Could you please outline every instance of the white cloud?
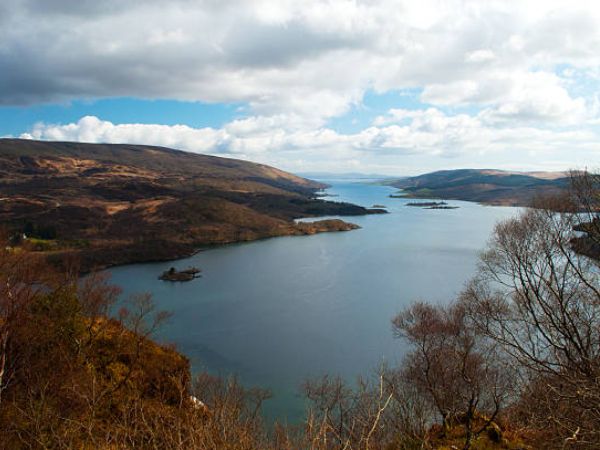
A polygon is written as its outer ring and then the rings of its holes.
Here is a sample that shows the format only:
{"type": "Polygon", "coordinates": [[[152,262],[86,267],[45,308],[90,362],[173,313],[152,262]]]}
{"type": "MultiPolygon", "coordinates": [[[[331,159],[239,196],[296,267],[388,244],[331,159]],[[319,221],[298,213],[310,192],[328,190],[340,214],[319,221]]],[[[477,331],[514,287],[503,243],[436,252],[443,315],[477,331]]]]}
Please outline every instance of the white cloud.
{"type": "Polygon", "coordinates": [[[584,97],[573,98],[566,89],[566,82],[554,74],[540,71],[532,72],[515,71],[511,72],[491,71],[481,75],[479,79],[427,86],[420,97],[423,101],[439,105],[465,105],[474,104],[487,106],[486,117],[488,121],[503,122],[509,121],[522,122],[533,122],[568,125],[583,124],[594,112],[587,107],[584,97]]]}
{"type": "Polygon", "coordinates": [[[94,116],[87,116],[82,118],[78,122],[64,125],[56,125],[39,123],[34,126],[31,132],[22,134],[20,138],[65,141],[120,143],[132,143],[154,145],[179,148],[197,152],[216,152],[220,146],[226,142],[227,136],[225,132],[209,128],[196,129],[183,125],[168,126],[164,125],[134,124],[124,124],[116,125],[108,121],[104,121],[94,116]]]}
{"type": "Polygon", "coordinates": [[[328,128],[286,128],[286,117],[273,118],[255,117],[231,122],[219,129],[209,128],[194,128],[182,125],[116,124],[90,116],[84,117],[77,122],[65,125],[37,124],[30,133],[22,134],[22,138],[94,142],[127,143],[166,146],[196,152],[218,154],[259,161],[293,171],[314,170],[330,170],[337,172],[356,169],[356,161],[360,161],[362,170],[393,174],[414,173],[445,167],[489,167],[493,166],[517,169],[535,168],[560,169],[583,166],[600,152],[599,136],[591,131],[573,130],[561,131],[545,130],[526,126],[497,128],[490,125],[480,117],[473,117],[466,114],[448,115],[433,107],[423,111],[392,110],[375,125],[353,134],[342,134],[328,128]],[[568,152],[568,163],[556,163],[568,152]]]}
{"type": "Polygon", "coordinates": [[[495,59],[495,55],[493,51],[488,49],[479,49],[468,53],[465,57],[465,62],[470,63],[482,63],[491,61],[495,59]]]}
{"type": "Polygon", "coordinates": [[[70,125],[38,124],[28,135],[44,139],[150,143],[206,152],[225,153],[262,160],[295,170],[322,161],[336,170],[363,160],[366,167],[391,171],[434,166],[438,158],[450,158],[458,164],[501,163],[506,160],[526,162],[598,160],[597,132],[600,59],[600,6],[589,0],[522,0],[518,2],[469,0],[307,0],[300,2],[289,0],[135,0],[129,1],[13,0],[0,4],[0,67],[9,69],[0,71],[0,103],[25,105],[82,98],[133,97],[244,103],[251,117],[226,124],[221,129],[137,124],[116,125],[90,116],[70,125]],[[375,120],[373,126],[352,134],[341,134],[327,128],[327,121],[360,104],[367,89],[381,93],[419,88],[424,109],[413,111],[396,109],[375,120]],[[442,113],[458,107],[470,114],[442,113]],[[401,166],[397,155],[406,157],[401,166]]]}
{"type": "Polygon", "coordinates": [[[0,103],[19,104],[87,97],[136,96],[146,98],[171,98],[188,100],[248,102],[257,114],[298,113],[319,120],[342,114],[371,87],[381,91],[424,86],[424,100],[438,105],[455,99],[443,90],[444,85],[464,91],[457,101],[502,103],[501,89],[489,96],[495,82],[507,90],[519,89],[521,74],[542,70],[551,74],[557,64],[571,64],[581,67],[600,67],[600,6],[584,0],[565,2],[532,1],[506,2],[471,0],[376,1],[340,0],[273,1],[193,0],[115,2],[15,0],[4,6],[0,22],[0,66],[12,69],[0,72],[0,103]]]}

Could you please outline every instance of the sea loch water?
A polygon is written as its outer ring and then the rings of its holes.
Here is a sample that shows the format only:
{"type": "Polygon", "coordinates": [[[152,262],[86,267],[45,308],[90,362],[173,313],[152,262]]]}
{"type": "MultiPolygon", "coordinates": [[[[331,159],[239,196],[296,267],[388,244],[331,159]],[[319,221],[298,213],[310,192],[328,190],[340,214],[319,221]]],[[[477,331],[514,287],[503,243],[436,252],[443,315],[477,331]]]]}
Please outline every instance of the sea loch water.
{"type": "Polygon", "coordinates": [[[322,180],[332,185],[328,192],[334,201],[346,201],[369,207],[376,204],[385,205],[391,214],[343,218],[361,226],[360,230],[298,237],[283,237],[210,249],[183,260],[173,262],[130,265],[111,269],[112,281],[124,288],[124,293],[151,292],[159,309],[172,311],[173,316],[156,336],[162,341],[173,343],[190,358],[195,372],[204,370],[221,375],[237,374],[244,384],[270,388],[275,397],[265,404],[267,417],[293,421],[302,416],[304,407],[298,388],[307,377],[327,373],[353,380],[357,375],[370,373],[383,362],[393,366],[401,360],[406,347],[393,337],[390,322],[393,316],[414,300],[423,299],[438,302],[449,302],[475,272],[478,254],[483,249],[496,221],[516,215],[516,208],[488,207],[466,202],[450,201],[460,209],[432,210],[405,206],[411,200],[388,198],[396,189],[356,181],[322,180]],[[157,280],[157,276],[170,267],[185,268],[191,265],[202,268],[202,278],[186,283],[170,283],[157,280]]]}

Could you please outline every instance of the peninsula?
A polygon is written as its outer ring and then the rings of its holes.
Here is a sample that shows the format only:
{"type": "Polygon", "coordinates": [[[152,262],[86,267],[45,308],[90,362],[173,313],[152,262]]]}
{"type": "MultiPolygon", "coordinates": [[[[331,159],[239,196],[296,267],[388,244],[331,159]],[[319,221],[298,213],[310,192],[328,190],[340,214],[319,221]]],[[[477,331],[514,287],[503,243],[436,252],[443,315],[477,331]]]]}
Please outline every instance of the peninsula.
{"type": "Polygon", "coordinates": [[[490,169],[458,169],[437,171],[413,177],[391,180],[385,180],[383,184],[402,189],[401,193],[388,195],[392,198],[412,198],[458,200],[471,201],[489,205],[506,206],[526,206],[537,196],[555,195],[565,190],[569,184],[568,172],[515,172],[490,169]]]}
{"type": "Polygon", "coordinates": [[[7,139],[0,139],[0,222],[11,237],[12,244],[45,254],[54,264],[77,259],[82,271],[135,262],[169,260],[187,256],[204,246],[278,236],[311,234],[319,232],[349,230],[356,227],[340,220],[319,221],[308,224],[294,222],[298,217],[351,216],[387,212],[381,209],[367,209],[353,204],[322,200],[317,195],[327,186],[265,165],[232,159],[197,154],[166,148],[140,145],[94,144],[7,139]]]}

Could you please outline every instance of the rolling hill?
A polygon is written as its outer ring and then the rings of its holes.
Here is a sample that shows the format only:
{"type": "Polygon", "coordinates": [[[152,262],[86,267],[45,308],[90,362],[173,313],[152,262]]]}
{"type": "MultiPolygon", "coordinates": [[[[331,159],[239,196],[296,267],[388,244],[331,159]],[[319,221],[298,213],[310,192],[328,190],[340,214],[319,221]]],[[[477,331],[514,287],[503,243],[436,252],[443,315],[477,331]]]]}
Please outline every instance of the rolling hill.
{"type": "Polygon", "coordinates": [[[491,205],[514,206],[527,206],[535,196],[556,194],[567,188],[569,181],[568,174],[563,172],[515,172],[487,169],[459,169],[457,170],[446,170],[433,172],[413,177],[409,177],[385,182],[385,184],[402,189],[402,193],[411,198],[433,198],[472,201],[491,205]]]}
{"type": "Polygon", "coordinates": [[[341,221],[326,221],[309,224],[297,224],[292,220],[300,217],[326,215],[358,215],[381,212],[345,203],[329,202],[315,198],[315,193],[326,186],[265,165],[237,160],[189,153],[167,148],[137,145],[97,144],[0,139],[0,223],[14,240],[16,236],[21,244],[46,253],[54,261],[77,258],[83,270],[133,262],[172,259],[188,255],[201,246],[251,240],[267,237],[352,229],[352,225],[341,221]]]}

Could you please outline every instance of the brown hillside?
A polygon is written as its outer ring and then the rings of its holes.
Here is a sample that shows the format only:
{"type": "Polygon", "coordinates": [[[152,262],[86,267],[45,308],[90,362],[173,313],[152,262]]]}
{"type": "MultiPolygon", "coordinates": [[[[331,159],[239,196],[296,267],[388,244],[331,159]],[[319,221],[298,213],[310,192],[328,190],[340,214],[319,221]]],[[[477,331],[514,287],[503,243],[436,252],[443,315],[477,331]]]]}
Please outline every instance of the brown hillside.
{"type": "Polygon", "coordinates": [[[528,206],[535,197],[557,195],[565,190],[569,184],[569,175],[564,172],[515,172],[490,169],[460,169],[456,170],[444,170],[387,182],[386,184],[402,189],[402,194],[412,198],[434,198],[472,201],[486,204],[508,206],[528,206]]]}
{"type": "Polygon", "coordinates": [[[28,239],[20,243],[34,250],[47,252],[54,260],[62,261],[66,255],[77,255],[84,269],[140,261],[171,259],[189,254],[200,246],[319,231],[348,229],[340,225],[307,227],[294,224],[293,219],[305,216],[332,215],[362,215],[371,211],[351,204],[328,202],[314,198],[314,193],[326,186],[265,165],[243,161],[190,153],[166,148],[134,145],[96,144],[0,139],[0,223],[14,236],[26,235],[28,239]]]}

